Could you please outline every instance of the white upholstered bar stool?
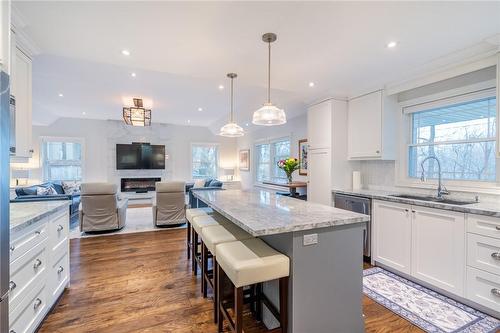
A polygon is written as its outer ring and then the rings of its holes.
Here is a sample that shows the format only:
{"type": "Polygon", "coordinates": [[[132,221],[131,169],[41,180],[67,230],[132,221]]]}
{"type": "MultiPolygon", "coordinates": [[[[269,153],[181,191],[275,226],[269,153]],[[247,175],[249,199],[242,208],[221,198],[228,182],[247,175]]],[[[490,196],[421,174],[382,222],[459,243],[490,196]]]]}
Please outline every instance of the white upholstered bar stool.
{"type": "Polygon", "coordinates": [[[216,282],[217,278],[216,261],[216,245],[224,243],[231,242],[253,238],[253,236],[229,221],[223,225],[213,226],[203,228],[201,237],[202,239],[202,286],[203,296],[207,298],[207,290],[209,285],[212,288],[214,297],[214,321],[217,322],[218,311],[217,310],[217,297],[216,282]],[[209,252],[212,256],[212,270],[208,270],[209,252]]]}
{"type": "Polygon", "coordinates": [[[194,275],[196,276],[198,267],[202,268],[201,247],[200,248],[201,233],[202,229],[206,227],[220,225],[220,223],[224,223],[222,219],[218,218],[220,221],[216,220],[214,215],[199,215],[193,217],[191,224],[192,228],[191,243],[192,269],[194,275]]]}
{"type": "Polygon", "coordinates": [[[213,212],[214,211],[210,208],[206,207],[202,208],[194,208],[186,209],[187,231],[186,238],[187,244],[186,249],[187,247],[187,258],[190,259],[191,257],[191,244],[192,246],[191,239],[191,233],[192,235],[191,227],[192,221],[195,216],[206,215],[212,214],[213,212]]]}
{"type": "Polygon", "coordinates": [[[279,320],[282,333],[286,333],[288,324],[288,302],[289,258],[283,254],[275,250],[258,238],[252,238],[246,240],[224,243],[216,245],[217,293],[218,309],[218,332],[222,332],[224,318],[228,321],[232,332],[241,333],[243,326],[243,287],[262,283],[268,281],[279,279],[279,311],[274,307],[263,293],[257,299],[257,308],[261,308],[263,302],[273,315],[279,320]],[[224,296],[223,283],[226,277],[231,281],[234,289],[234,311],[235,317],[234,322],[226,309],[226,304],[231,302],[226,301],[224,296]]]}

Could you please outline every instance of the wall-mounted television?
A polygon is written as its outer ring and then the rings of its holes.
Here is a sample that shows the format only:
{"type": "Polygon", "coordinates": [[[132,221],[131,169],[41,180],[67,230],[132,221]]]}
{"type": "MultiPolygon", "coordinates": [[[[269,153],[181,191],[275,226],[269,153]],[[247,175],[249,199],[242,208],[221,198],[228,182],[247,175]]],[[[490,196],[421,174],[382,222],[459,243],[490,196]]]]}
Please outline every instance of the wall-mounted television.
{"type": "Polygon", "coordinates": [[[152,145],[144,143],[134,143],[132,144],[116,144],[116,167],[118,170],[131,169],[165,169],[165,145],[152,145]]]}

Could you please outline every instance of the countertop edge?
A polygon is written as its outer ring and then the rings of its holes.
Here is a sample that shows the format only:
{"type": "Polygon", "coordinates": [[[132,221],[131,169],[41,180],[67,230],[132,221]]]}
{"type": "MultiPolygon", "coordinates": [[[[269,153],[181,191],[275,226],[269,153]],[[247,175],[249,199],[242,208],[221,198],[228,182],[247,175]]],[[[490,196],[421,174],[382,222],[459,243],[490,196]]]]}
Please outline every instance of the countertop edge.
{"type": "MultiPolygon", "coordinates": [[[[48,216],[54,213],[68,208],[70,204],[70,201],[66,200],[54,200],[61,203],[60,205],[47,209],[41,213],[33,217],[29,217],[24,221],[20,223],[10,227],[10,233],[14,233],[19,231],[29,226],[34,224],[48,216]]],[[[21,204],[25,204],[23,203],[10,203],[14,205],[21,204]]]]}

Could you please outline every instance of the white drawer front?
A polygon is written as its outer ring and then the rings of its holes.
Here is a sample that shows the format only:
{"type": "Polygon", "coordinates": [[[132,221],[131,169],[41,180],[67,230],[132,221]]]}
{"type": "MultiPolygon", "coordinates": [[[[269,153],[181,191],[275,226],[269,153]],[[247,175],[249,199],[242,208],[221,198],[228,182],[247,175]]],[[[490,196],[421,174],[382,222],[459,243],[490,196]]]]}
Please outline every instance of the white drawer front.
{"type": "Polygon", "coordinates": [[[41,283],[36,285],[36,287],[31,290],[25,299],[15,308],[10,310],[9,320],[10,332],[21,333],[29,333],[33,332],[43,318],[48,306],[47,301],[46,289],[45,284],[41,283]]]}
{"type": "Polygon", "coordinates": [[[467,231],[485,236],[500,238],[500,218],[491,217],[479,215],[467,214],[467,231]]]}
{"type": "Polygon", "coordinates": [[[55,262],[49,271],[48,278],[48,284],[50,287],[50,294],[53,301],[57,299],[67,285],[69,278],[69,255],[67,251],[59,260],[60,261],[55,262]]]}
{"type": "Polygon", "coordinates": [[[47,220],[46,218],[18,232],[11,234],[10,247],[10,262],[12,262],[21,256],[32,248],[37,244],[48,237],[47,226],[47,220]]]}
{"type": "Polygon", "coordinates": [[[500,311],[500,276],[482,271],[471,267],[467,267],[467,288],[466,294],[468,299],[492,309],[496,311],[500,311]]]}
{"type": "Polygon", "coordinates": [[[67,243],[69,231],[69,214],[67,210],[61,215],[60,214],[50,220],[49,225],[49,233],[51,241],[50,241],[52,246],[52,250],[55,251],[62,245],[67,243]]]}
{"type": "Polygon", "coordinates": [[[46,271],[48,267],[47,242],[47,238],[23,255],[10,264],[10,300],[9,304],[11,308],[15,308],[30,291],[34,285],[45,279],[46,271]]]}
{"type": "Polygon", "coordinates": [[[495,274],[500,275],[500,239],[482,236],[468,232],[467,237],[467,265],[495,274]]]}

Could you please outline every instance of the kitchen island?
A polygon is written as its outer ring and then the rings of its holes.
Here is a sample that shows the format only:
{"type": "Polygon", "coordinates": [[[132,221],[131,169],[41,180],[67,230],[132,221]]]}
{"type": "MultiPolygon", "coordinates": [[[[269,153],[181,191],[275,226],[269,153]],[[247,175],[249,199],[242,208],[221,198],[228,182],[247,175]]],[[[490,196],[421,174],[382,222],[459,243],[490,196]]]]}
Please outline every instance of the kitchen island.
{"type": "MultiPolygon", "coordinates": [[[[279,195],[266,190],[227,190],[225,191],[198,191],[193,194],[214,210],[252,235],[261,239],[274,248],[290,258],[289,310],[289,332],[301,333],[364,332],[362,309],[363,230],[365,222],[369,220],[369,216],[279,195]]],[[[264,284],[264,293],[277,305],[278,290],[276,281],[264,284]]],[[[264,323],[270,328],[277,326],[273,317],[264,310],[264,323]]]]}

